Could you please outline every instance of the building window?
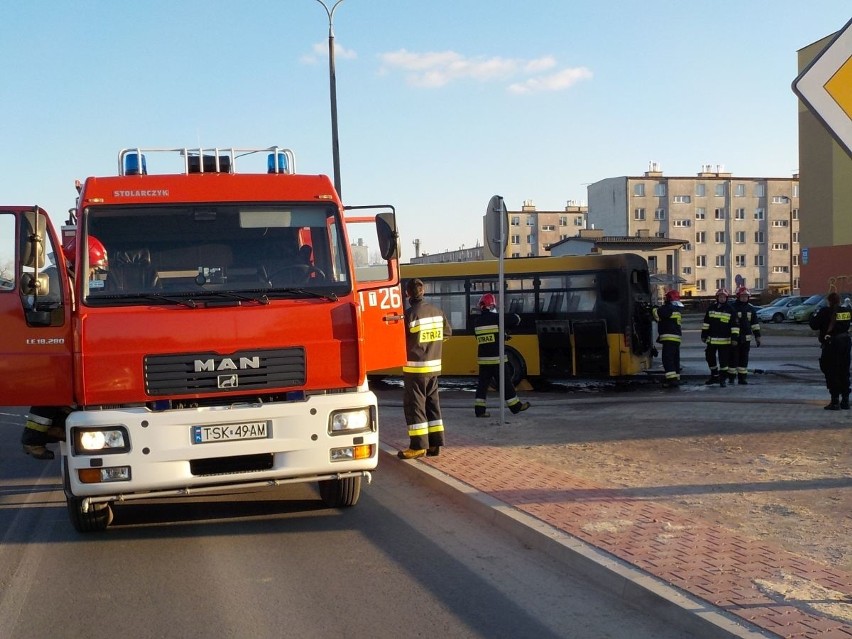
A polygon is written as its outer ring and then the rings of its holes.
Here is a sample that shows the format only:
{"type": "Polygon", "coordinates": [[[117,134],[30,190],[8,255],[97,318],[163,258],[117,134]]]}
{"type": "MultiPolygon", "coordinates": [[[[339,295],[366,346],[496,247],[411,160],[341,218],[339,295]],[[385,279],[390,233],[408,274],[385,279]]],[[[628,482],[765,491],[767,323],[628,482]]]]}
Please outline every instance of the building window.
{"type": "Polygon", "coordinates": [[[715,257],[715,263],[716,267],[724,267],[726,264],[726,260],[724,255],[720,255],[715,257]]]}
{"type": "Polygon", "coordinates": [[[543,225],[541,228],[542,231],[554,231],[556,230],[554,225],[543,225]]]}
{"type": "Polygon", "coordinates": [[[706,243],[706,232],[702,231],[696,233],[695,238],[695,243],[697,244],[701,244],[706,243]]]}
{"type": "Polygon", "coordinates": [[[764,232],[760,231],[756,231],[754,235],[754,242],[758,244],[762,244],[765,242],[764,237],[764,232]]]}
{"type": "Polygon", "coordinates": [[[776,251],[785,251],[789,250],[789,245],[786,243],[773,243],[771,247],[771,250],[776,251]]]}
{"type": "Polygon", "coordinates": [[[574,225],[580,227],[584,226],[583,225],[583,218],[580,216],[574,218],[574,225]]]}
{"type": "Polygon", "coordinates": [[[798,208],[794,208],[791,213],[793,221],[794,220],[798,220],[799,218],[799,210],[798,208]]]}
{"type": "Polygon", "coordinates": [[[527,254],[527,257],[535,257],[535,253],[531,251],[530,250],[527,254]]]}
{"type": "Polygon", "coordinates": [[[723,231],[716,231],[714,235],[714,239],[716,244],[724,243],[725,241],[725,232],[723,231]]]}
{"type": "Polygon", "coordinates": [[[797,254],[793,254],[792,259],[793,264],[794,266],[798,266],[800,262],[799,261],[799,255],[797,254]]]}
{"type": "Polygon", "coordinates": [[[745,184],[740,183],[735,185],[734,196],[737,197],[744,197],[746,193],[746,188],[745,184]]]}
{"type": "Polygon", "coordinates": [[[642,197],[645,196],[645,183],[635,183],[633,186],[633,192],[634,196],[642,197]]]}
{"type": "Polygon", "coordinates": [[[779,220],[773,220],[772,222],[772,226],[775,227],[788,227],[789,224],[787,219],[783,219],[779,220]]]}
{"type": "Polygon", "coordinates": [[[645,220],[645,209],[643,208],[636,208],[634,211],[634,220],[645,220]]]}
{"type": "Polygon", "coordinates": [[[511,238],[511,244],[517,245],[520,244],[520,236],[518,235],[512,235],[511,238]]]}
{"type": "Polygon", "coordinates": [[[745,243],[746,232],[744,231],[739,231],[735,232],[735,243],[740,244],[741,244],[745,243]]]}
{"type": "Polygon", "coordinates": [[[682,274],[685,275],[691,275],[692,273],[692,267],[686,266],[687,267],[682,267],[682,274]]]}
{"type": "Polygon", "coordinates": [[[765,266],[764,265],[764,256],[762,255],[756,255],[755,258],[754,262],[754,266],[759,267],[765,266]]]}
{"type": "Polygon", "coordinates": [[[672,221],[673,228],[674,227],[690,227],[691,225],[691,220],[687,219],[676,219],[672,221]]]}
{"type": "Polygon", "coordinates": [[[718,197],[724,197],[726,193],[725,192],[725,183],[720,183],[715,184],[715,195],[718,197]]]}
{"type": "Polygon", "coordinates": [[[697,207],[696,209],[695,218],[699,220],[702,220],[706,219],[706,208],[704,207],[697,207]]]}
{"type": "Polygon", "coordinates": [[[799,184],[797,183],[793,183],[792,186],[792,196],[795,198],[799,197],[799,184]]]}
{"type": "Polygon", "coordinates": [[[673,203],[691,203],[691,196],[687,195],[677,195],[672,198],[673,203]]]}
{"type": "Polygon", "coordinates": [[[793,242],[795,243],[799,243],[799,232],[794,232],[792,235],[793,242]]]}
{"type": "Polygon", "coordinates": [[[723,208],[716,208],[714,211],[714,219],[718,220],[722,220],[725,219],[725,209],[723,208]]]}
{"type": "Polygon", "coordinates": [[[746,212],[744,208],[738,208],[735,210],[735,214],[734,219],[739,220],[745,220],[746,216],[746,212]]]}
{"type": "Polygon", "coordinates": [[[654,195],[660,197],[666,196],[666,183],[656,183],[654,189],[654,195]]]}
{"type": "Polygon", "coordinates": [[[520,253],[516,252],[512,252],[514,253],[511,253],[511,257],[514,258],[518,258],[520,257],[520,253]]]}
{"type": "Polygon", "coordinates": [[[755,210],[754,219],[757,220],[763,220],[765,217],[765,210],[762,208],[758,208],[755,210]]]}
{"type": "Polygon", "coordinates": [[[726,279],[724,278],[718,278],[720,279],[716,279],[715,284],[717,290],[721,288],[726,288],[726,279]]]}
{"type": "Polygon", "coordinates": [[[535,226],[535,219],[533,216],[529,216],[526,221],[526,225],[530,227],[535,226]]]}
{"type": "Polygon", "coordinates": [[[535,242],[534,237],[532,234],[528,234],[526,237],[526,243],[531,244],[535,242]]]}
{"type": "Polygon", "coordinates": [[[697,183],[696,186],[696,193],[695,193],[697,197],[705,197],[706,195],[706,187],[704,183],[697,183]]]}
{"type": "Polygon", "coordinates": [[[773,196],[771,202],[777,204],[786,204],[790,201],[788,197],[786,196],[773,196]]]}
{"type": "Polygon", "coordinates": [[[704,255],[697,255],[695,261],[696,267],[706,267],[706,256],[704,255]]]}
{"type": "Polygon", "coordinates": [[[664,232],[656,232],[655,235],[655,237],[661,238],[665,238],[666,237],[666,233],[664,232]]]}
{"type": "Polygon", "coordinates": [[[738,267],[745,267],[746,265],[746,255],[736,255],[735,258],[735,265],[738,267]]]}
{"type": "Polygon", "coordinates": [[[698,279],[697,281],[696,279],[696,289],[701,292],[706,292],[707,289],[706,284],[706,280],[702,279],[698,279]]]}
{"type": "MultiPolygon", "coordinates": [[[[754,290],[760,290],[764,289],[764,279],[760,277],[756,277],[755,279],[754,277],[754,290]]],[[[798,288],[798,283],[795,284],[794,288],[798,288]]]]}
{"type": "Polygon", "coordinates": [[[689,243],[688,243],[684,245],[683,244],[682,251],[687,252],[691,252],[692,250],[692,245],[689,243]]]}
{"type": "Polygon", "coordinates": [[[518,226],[520,225],[520,221],[519,216],[512,216],[511,221],[511,225],[514,226],[518,226]]]}
{"type": "Polygon", "coordinates": [[[757,184],[755,187],[755,196],[758,197],[765,197],[765,185],[763,184],[757,184]]]}
{"type": "Polygon", "coordinates": [[[787,266],[783,266],[777,265],[772,267],[772,272],[775,273],[789,273],[789,267],[787,266]]]}
{"type": "Polygon", "coordinates": [[[666,213],[665,209],[657,209],[655,210],[654,219],[657,220],[665,220],[666,218],[666,213]]]}

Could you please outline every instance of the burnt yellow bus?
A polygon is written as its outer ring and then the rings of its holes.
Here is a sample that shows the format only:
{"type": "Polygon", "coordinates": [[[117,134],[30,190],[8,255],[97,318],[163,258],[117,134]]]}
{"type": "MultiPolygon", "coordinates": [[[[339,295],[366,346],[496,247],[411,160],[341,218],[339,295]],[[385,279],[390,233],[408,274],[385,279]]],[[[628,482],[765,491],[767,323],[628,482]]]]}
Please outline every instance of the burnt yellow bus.
{"type": "MultiPolygon", "coordinates": [[[[524,378],[625,378],[645,372],[651,367],[654,347],[650,305],[651,301],[650,276],[646,260],[634,253],[606,255],[514,258],[504,260],[505,312],[518,314],[520,325],[509,330],[510,338],[505,347],[515,383],[524,378]]],[[[401,265],[401,279],[419,278],[424,282],[427,301],[443,309],[454,332],[444,345],[442,374],[449,376],[477,375],[476,353],[477,349],[473,323],[481,295],[488,292],[498,295],[498,260],[401,265]]]]}

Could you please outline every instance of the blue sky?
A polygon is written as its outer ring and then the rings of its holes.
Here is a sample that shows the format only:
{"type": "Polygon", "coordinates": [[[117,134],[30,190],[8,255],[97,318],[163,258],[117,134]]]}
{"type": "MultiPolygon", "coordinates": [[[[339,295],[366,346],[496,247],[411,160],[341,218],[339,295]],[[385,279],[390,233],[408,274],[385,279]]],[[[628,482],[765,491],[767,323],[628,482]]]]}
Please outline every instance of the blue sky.
{"type": "MultiPolygon", "coordinates": [[[[640,174],[655,160],[667,175],[693,175],[705,164],[720,164],[736,175],[784,177],[797,170],[797,101],[789,86],[797,74],[796,50],[843,27],[851,16],[849,0],[716,0],[712,3],[687,0],[344,0],[334,16],[342,195],[346,204],[394,204],[397,208],[405,259],[412,257],[415,237],[430,254],[481,242],[481,219],[491,195],[502,195],[511,211],[531,199],[539,210],[561,210],[568,200],[586,201],[586,185],[608,177],[640,174]]],[[[144,0],[134,3],[99,0],[76,2],[0,0],[0,199],[5,204],[40,204],[60,223],[74,202],[74,179],[114,174],[121,147],[264,147],[278,144],[295,150],[298,172],[332,174],[326,13],[316,0],[144,0]]]]}

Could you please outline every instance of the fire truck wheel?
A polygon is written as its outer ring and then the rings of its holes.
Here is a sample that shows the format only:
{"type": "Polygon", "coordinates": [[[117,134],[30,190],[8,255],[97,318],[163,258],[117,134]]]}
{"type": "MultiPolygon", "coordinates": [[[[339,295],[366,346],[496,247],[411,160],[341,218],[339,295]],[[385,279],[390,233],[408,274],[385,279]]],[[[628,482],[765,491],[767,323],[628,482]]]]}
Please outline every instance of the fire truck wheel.
{"type": "Polygon", "coordinates": [[[325,279],[326,275],[322,270],[314,266],[305,264],[294,264],[279,269],[269,275],[269,279],[272,285],[280,285],[305,284],[312,278],[325,279]]]}
{"type": "Polygon", "coordinates": [[[66,503],[69,517],[74,528],[79,532],[83,533],[104,531],[112,523],[113,517],[112,509],[108,503],[92,505],[88,512],[83,513],[83,499],[73,496],[70,491],[70,485],[65,467],[63,470],[63,482],[65,491],[66,503]]]}
{"type": "Polygon", "coordinates": [[[326,506],[333,508],[352,507],[357,503],[360,495],[362,478],[359,476],[340,479],[325,480],[318,482],[319,486],[320,497],[326,506]]]}

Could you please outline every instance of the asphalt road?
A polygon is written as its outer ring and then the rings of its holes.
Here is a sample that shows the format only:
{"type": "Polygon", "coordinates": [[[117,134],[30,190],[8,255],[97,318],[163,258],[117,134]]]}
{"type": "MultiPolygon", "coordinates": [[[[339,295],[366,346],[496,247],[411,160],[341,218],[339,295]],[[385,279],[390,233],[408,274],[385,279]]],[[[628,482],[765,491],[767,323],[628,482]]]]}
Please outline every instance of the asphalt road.
{"type": "Polygon", "coordinates": [[[0,636],[4,639],[40,639],[44,637],[351,637],[518,637],[675,638],[686,634],[571,575],[565,565],[526,545],[471,513],[465,500],[434,492],[428,484],[396,463],[383,460],[371,486],[365,488],[358,506],[344,511],[323,508],[311,486],[292,486],[225,497],[133,503],[115,507],[115,524],[103,534],[80,535],[72,529],[65,512],[58,461],[42,462],[24,456],[17,445],[23,410],[2,409],[0,421],[0,513],[0,636]]]}

